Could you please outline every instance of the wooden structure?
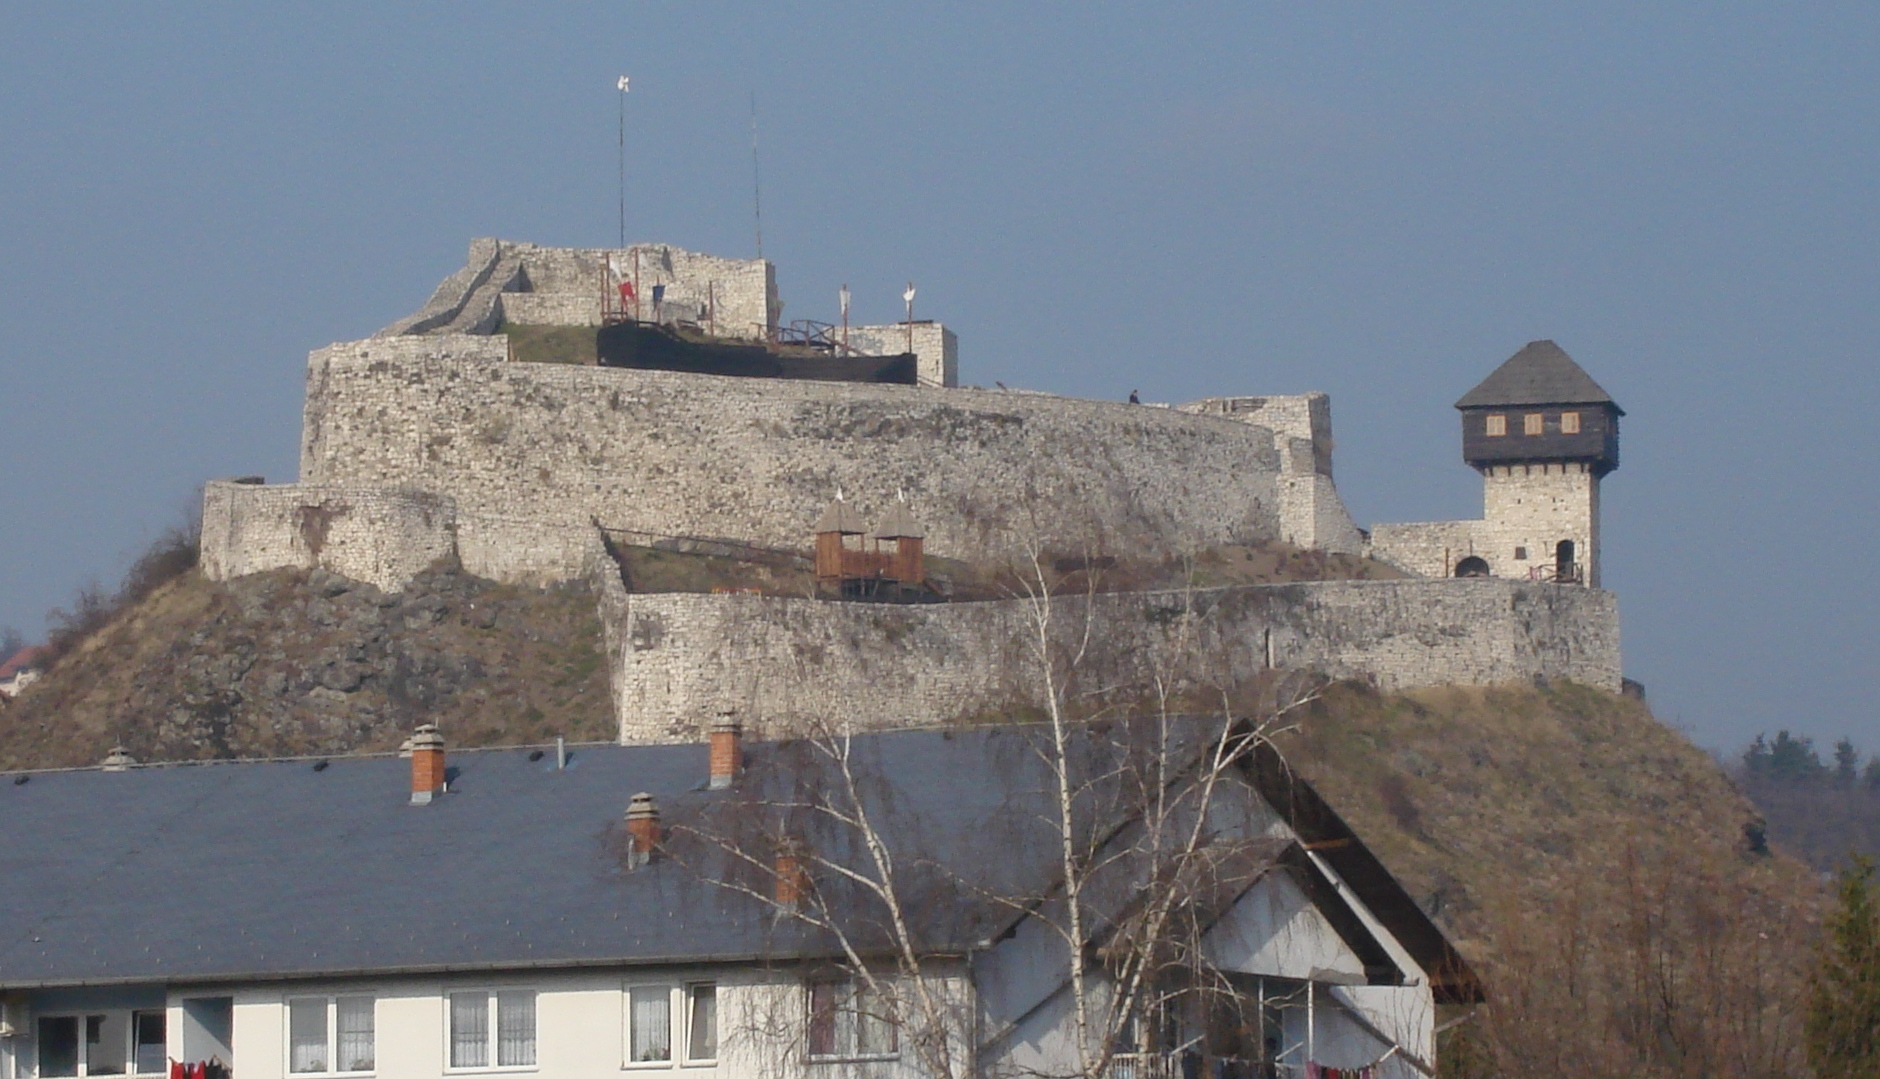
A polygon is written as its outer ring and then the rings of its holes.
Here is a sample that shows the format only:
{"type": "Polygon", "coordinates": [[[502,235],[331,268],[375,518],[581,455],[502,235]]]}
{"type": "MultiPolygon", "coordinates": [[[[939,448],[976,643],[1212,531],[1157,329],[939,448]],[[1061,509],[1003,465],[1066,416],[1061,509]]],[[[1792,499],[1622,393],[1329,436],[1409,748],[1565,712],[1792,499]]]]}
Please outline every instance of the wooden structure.
{"type": "Polygon", "coordinates": [[[1576,464],[1602,477],[1619,467],[1618,420],[1624,413],[1607,393],[1553,341],[1532,341],[1455,404],[1462,414],[1464,459],[1481,472],[1498,466],[1576,464]]]}
{"type": "Polygon", "coordinates": [[[927,592],[924,559],[924,531],[904,506],[897,504],[872,533],[863,525],[859,514],[840,497],[826,509],[815,525],[815,572],[818,585],[834,586],[842,595],[860,598],[879,595],[884,584],[895,594],[927,592]]]}

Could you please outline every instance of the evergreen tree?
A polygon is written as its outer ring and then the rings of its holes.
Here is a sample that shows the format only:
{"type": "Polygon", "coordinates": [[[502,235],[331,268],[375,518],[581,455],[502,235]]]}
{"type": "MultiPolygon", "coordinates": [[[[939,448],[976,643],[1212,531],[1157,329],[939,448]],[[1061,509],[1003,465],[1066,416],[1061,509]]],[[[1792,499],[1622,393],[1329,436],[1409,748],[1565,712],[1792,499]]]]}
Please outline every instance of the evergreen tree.
{"type": "Polygon", "coordinates": [[[1835,744],[1834,751],[1834,782],[1837,787],[1850,788],[1854,785],[1858,776],[1859,753],[1849,738],[1844,737],[1835,744]]]}
{"type": "Polygon", "coordinates": [[[1826,920],[1818,965],[1811,981],[1811,997],[1805,1025],[1807,1057],[1818,1079],[1880,1079],[1880,894],[1875,893],[1873,860],[1857,856],[1839,878],[1837,905],[1826,920]]]}
{"type": "Polygon", "coordinates": [[[1769,750],[1768,772],[1771,778],[1787,782],[1809,782],[1822,778],[1827,772],[1809,736],[1792,736],[1787,730],[1779,731],[1769,750]]]}
{"type": "Polygon", "coordinates": [[[1742,759],[1744,770],[1749,776],[1759,778],[1765,776],[1769,769],[1770,751],[1765,736],[1759,733],[1749,747],[1744,751],[1742,759]]]}
{"type": "Polygon", "coordinates": [[[1870,758],[1863,774],[1863,784],[1871,791],[1880,793],[1880,756],[1870,758]]]}

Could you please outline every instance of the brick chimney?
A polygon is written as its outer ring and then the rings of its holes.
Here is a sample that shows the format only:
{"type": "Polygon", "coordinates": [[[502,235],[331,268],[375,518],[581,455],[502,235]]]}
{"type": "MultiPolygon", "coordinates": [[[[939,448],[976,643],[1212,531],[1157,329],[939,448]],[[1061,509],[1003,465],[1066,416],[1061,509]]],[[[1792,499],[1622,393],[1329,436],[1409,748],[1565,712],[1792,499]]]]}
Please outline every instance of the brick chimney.
{"type": "Polygon", "coordinates": [[[709,788],[716,790],[731,788],[742,766],[741,726],[731,713],[719,717],[712,725],[709,735],[709,788]]]}
{"type": "Polygon", "coordinates": [[[774,900],[780,906],[795,910],[807,894],[809,887],[809,876],[802,841],[792,838],[785,838],[779,845],[775,861],[774,900]]]}
{"type": "Polygon", "coordinates": [[[659,812],[655,799],[650,793],[643,792],[632,795],[626,814],[626,826],[629,837],[628,868],[637,868],[650,862],[661,839],[659,812]]]}
{"type": "Polygon", "coordinates": [[[444,741],[435,724],[424,724],[417,727],[408,742],[411,765],[411,786],[410,805],[427,805],[445,788],[445,766],[444,741]]]}

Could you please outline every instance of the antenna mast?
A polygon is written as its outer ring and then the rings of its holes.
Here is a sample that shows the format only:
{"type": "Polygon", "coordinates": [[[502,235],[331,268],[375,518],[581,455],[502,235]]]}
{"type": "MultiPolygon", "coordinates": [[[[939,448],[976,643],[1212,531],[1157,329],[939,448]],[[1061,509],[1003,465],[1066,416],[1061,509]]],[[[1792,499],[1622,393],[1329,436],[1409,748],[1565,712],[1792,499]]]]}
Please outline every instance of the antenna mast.
{"type": "Polygon", "coordinates": [[[618,78],[617,87],[620,92],[618,134],[618,175],[619,247],[625,249],[625,165],[624,132],[625,103],[629,87],[629,77],[624,75],[618,78]]]}
{"type": "Polygon", "coordinates": [[[761,221],[761,174],[759,169],[757,105],[754,89],[750,94],[751,112],[751,140],[753,164],[754,199],[754,217],[756,244],[756,256],[760,261],[763,257],[763,237],[761,221]]]}

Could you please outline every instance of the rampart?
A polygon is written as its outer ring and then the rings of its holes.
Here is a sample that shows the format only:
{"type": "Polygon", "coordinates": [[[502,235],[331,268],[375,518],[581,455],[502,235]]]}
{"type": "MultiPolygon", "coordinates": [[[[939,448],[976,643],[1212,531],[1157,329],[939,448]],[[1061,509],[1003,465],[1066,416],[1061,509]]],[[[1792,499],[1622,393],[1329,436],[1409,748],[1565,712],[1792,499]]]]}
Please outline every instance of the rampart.
{"type": "Polygon", "coordinates": [[[1222,417],[1038,394],[842,383],[810,383],[509,362],[503,336],[429,335],[371,339],[318,350],[310,359],[301,462],[301,481],[314,485],[429,491],[452,500],[466,546],[476,520],[531,520],[547,531],[592,526],[674,535],[725,536],[773,546],[803,547],[808,526],[839,490],[871,521],[901,494],[928,531],[929,552],[959,558],[1001,557],[1032,543],[1131,552],[1297,537],[1332,550],[1357,551],[1358,536],[1330,488],[1310,511],[1337,524],[1288,519],[1295,505],[1281,494],[1282,455],[1273,430],[1222,417]]]}
{"type": "MultiPolygon", "coordinates": [[[[1039,703],[1034,609],[1025,601],[900,606],[725,595],[651,594],[628,596],[609,611],[615,692],[624,742],[696,738],[709,720],[726,710],[789,730],[826,722],[860,729],[936,725],[1039,703]]],[[[1337,678],[1369,679],[1385,691],[1441,684],[1491,684],[1561,678],[1618,692],[1621,681],[1618,611],[1613,594],[1587,588],[1486,580],[1321,582],[1179,592],[1123,593],[1057,599],[1050,624],[1061,639],[1092,632],[1083,676],[1090,685],[1139,686],[1158,668],[1221,684],[1239,683],[1268,667],[1315,670],[1337,678]]]]}
{"type": "Polygon", "coordinates": [[[455,512],[449,499],[425,492],[327,485],[266,485],[222,480],[204,485],[200,565],[210,579],[225,580],[279,567],[321,568],[389,590],[397,590],[430,564],[456,555],[455,512]]]}

